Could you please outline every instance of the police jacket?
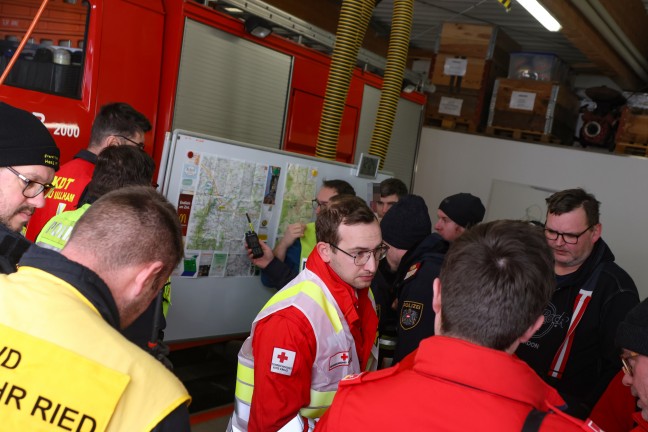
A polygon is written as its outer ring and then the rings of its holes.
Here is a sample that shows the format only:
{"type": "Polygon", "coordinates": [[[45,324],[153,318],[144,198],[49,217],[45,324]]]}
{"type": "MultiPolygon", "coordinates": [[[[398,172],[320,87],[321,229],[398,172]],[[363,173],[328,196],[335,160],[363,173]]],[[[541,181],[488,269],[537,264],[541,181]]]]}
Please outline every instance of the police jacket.
{"type": "Polygon", "coordinates": [[[403,257],[397,271],[395,286],[398,297],[398,307],[399,321],[397,329],[397,341],[394,356],[394,364],[416,349],[422,340],[434,334],[434,324],[435,314],[432,308],[432,301],[433,293],[432,286],[434,279],[438,277],[445,253],[450,245],[438,233],[432,233],[421,241],[414,249],[408,251],[403,257]]]}
{"type": "Polygon", "coordinates": [[[637,288],[629,275],[614,262],[614,255],[602,238],[596,242],[591,253],[578,270],[568,275],[557,277],[557,286],[544,313],[545,321],[543,325],[529,341],[519,347],[516,354],[525,361],[544,379],[558,390],[569,406],[567,413],[583,418],[587,416],[621,366],[619,351],[614,342],[617,327],[630,309],[639,303],[637,288]],[[571,344],[562,360],[556,356],[567,336],[574,314],[576,304],[584,299],[582,291],[592,290],[581,319],[571,336],[571,344]]]}
{"type": "Polygon", "coordinates": [[[8,274],[16,271],[16,266],[21,257],[31,245],[31,243],[18,233],[11,230],[0,222],[0,274],[8,274]]]}
{"type": "Polygon", "coordinates": [[[33,246],[22,258],[18,272],[0,278],[0,340],[7,349],[0,351],[0,382],[7,383],[21,402],[3,405],[2,423],[5,430],[74,431],[145,431],[168,432],[189,431],[187,404],[190,398],[181,383],[158,362],[119,334],[119,317],[116,305],[107,286],[95,273],[55,252],[33,246]]]}

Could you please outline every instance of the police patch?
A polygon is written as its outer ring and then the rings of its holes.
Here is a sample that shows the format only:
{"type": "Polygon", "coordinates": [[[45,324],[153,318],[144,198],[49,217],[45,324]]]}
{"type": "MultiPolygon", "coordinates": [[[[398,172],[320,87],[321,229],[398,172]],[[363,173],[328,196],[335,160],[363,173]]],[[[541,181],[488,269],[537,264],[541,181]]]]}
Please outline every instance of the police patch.
{"type": "Polygon", "coordinates": [[[405,330],[409,330],[415,327],[419,323],[422,316],[423,310],[423,304],[418,302],[404,301],[401,310],[400,323],[401,327],[405,330]]]}

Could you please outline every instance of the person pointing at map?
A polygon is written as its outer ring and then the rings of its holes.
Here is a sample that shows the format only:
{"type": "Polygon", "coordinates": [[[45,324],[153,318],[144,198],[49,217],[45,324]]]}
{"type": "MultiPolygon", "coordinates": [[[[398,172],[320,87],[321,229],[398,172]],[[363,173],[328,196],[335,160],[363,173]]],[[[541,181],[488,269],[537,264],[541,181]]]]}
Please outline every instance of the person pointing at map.
{"type": "MultiPolygon", "coordinates": [[[[248,247],[248,254],[253,263],[261,269],[261,279],[264,286],[280,289],[292,280],[304,267],[307,258],[316,244],[315,233],[315,222],[306,224],[296,223],[288,225],[283,237],[277,244],[273,251],[265,242],[259,241],[265,255],[254,260],[248,247]]],[[[320,214],[321,210],[327,206],[332,197],[340,195],[355,195],[355,191],[349,183],[343,180],[334,179],[325,180],[316,197],[312,201],[316,217],[320,214]]]]}

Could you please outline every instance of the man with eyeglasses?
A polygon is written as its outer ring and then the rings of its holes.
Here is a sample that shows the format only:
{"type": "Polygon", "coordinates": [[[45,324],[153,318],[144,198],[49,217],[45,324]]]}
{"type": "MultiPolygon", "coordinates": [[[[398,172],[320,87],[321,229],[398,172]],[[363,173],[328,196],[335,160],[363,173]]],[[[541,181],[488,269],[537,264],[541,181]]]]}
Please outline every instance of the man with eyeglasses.
{"type": "Polygon", "coordinates": [[[228,431],[309,431],[331,403],[339,382],[347,375],[375,369],[377,358],[375,339],[378,320],[369,289],[380,260],[386,255],[387,248],[382,241],[380,227],[374,213],[362,199],[351,195],[341,195],[331,199],[328,205],[321,210],[315,223],[317,243],[307,260],[305,269],[292,281],[269,300],[253,322],[250,336],[240,350],[235,397],[235,409],[228,431]]]}
{"type": "Polygon", "coordinates": [[[16,271],[16,265],[22,255],[32,244],[19,234],[30,219],[35,210],[44,206],[44,194],[52,187],[51,182],[59,165],[59,150],[49,132],[42,122],[30,113],[11,106],[0,102],[0,273],[11,273],[16,271]]]}
{"type": "Polygon", "coordinates": [[[599,203],[594,196],[579,188],[558,192],[547,198],[547,214],[544,232],[547,242],[552,249],[555,261],[554,269],[557,285],[550,302],[544,313],[545,323],[530,340],[518,348],[517,355],[531,366],[540,376],[557,389],[568,404],[568,413],[580,418],[587,417],[613,377],[622,368],[614,341],[618,325],[626,315],[639,301],[637,289],[632,279],[615,261],[613,253],[601,237],[602,226],[599,220],[599,203]]]}
{"type": "Polygon", "coordinates": [[[94,120],[88,147],[78,152],[72,160],[62,165],[56,173],[53,183],[55,187],[45,195],[45,206],[35,212],[28,226],[25,235],[28,239],[34,241],[46,223],[53,217],[63,212],[76,209],[92,176],[97,160],[97,156],[104,148],[114,145],[132,145],[144,149],[144,134],[151,130],[151,124],[145,116],[126,103],[110,103],[102,107],[94,120]]]}
{"type": "Polygon", "coordinates": [[[622,369],[612,381],[592,412],[591,418],[607,432],[635,432],[648,431],[648,300],[644,300],[630,311],[619,325],[616,334],[616,345],[620,350],[622,369]]]}
{"type": "MultiPolygon", "coordinates": [[[[277,243],[274,250],[270,249],[265,242],[260,241],[261,247],[264,252],[262,257],[254,259],[248,247],[248,253],[253,263],[261,269],[261,281],[265,286],[280,289],[292,280],[304,267],[306,260],[312,251],[316,243],[314,222],[306,223],[295,223],[288,225],[282,238],[277,243]]],[[[343,180],[334,179],[325,181],[312,202],[316,217],[320,214],[321,210],[327,206],[332,197],[340,195],[355,195],[355,191],[349,183],[343,180]]]]}

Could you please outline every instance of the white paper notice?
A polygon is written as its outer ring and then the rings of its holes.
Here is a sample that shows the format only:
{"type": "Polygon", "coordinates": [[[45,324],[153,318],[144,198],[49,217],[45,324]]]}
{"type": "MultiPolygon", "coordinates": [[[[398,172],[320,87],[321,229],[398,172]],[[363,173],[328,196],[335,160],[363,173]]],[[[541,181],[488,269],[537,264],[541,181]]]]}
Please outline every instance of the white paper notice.
{"type": "Polygon", "coordinates": [[[467,67],[467,59],[455,58],[446,58],[444,65],[444,74],[451,76],[465,76],[467,67]]]}
{"type": "Polygon", "coordinates": [[[463,99],[454,98],[446,97],[441,97],[439,105],[439,113],[457,116],[461,116],[461,110],[463,102],[463,99]]]}
{"type": "Polygon", "coordinates": [[[532,111],[533,109],[536,96],[536,93],[530,92],[526,92],[512,91],[509,107],[513,109],[532,111]]]}

